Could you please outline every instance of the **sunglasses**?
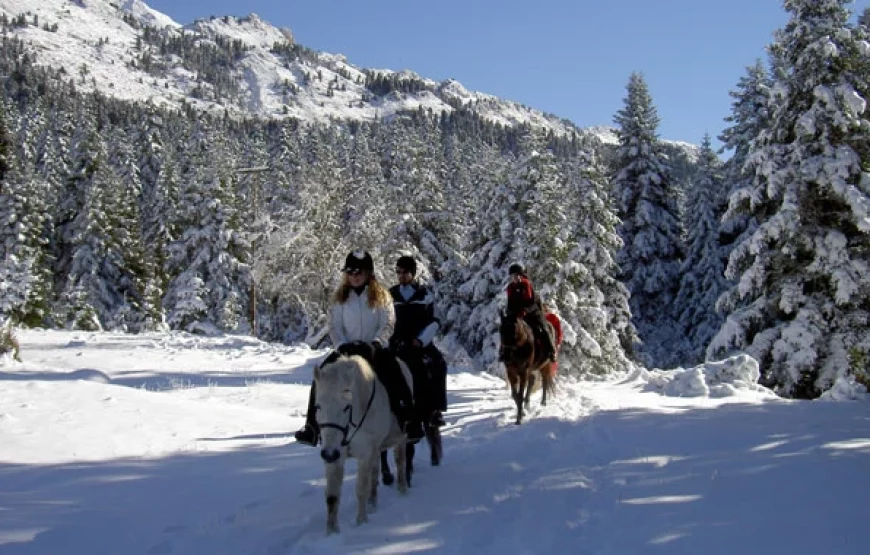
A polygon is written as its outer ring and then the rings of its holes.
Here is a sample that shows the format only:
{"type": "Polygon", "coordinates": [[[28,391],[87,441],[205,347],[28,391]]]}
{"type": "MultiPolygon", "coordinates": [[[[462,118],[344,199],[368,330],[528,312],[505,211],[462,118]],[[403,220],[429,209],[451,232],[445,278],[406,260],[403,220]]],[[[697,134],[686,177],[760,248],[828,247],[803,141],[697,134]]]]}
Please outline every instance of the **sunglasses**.
{"type": "Polygon", "coordinates": [[[354,276],[359,275],[363,273],[363,270],[359,269],[349,269],[345,270],[346,275],[350,275],[354,276]]]}
{"type": "Polygon", "coordinates": [[[398,268],[394,271],[397,275],[410,274],[410,271],[405,269],[398,268]]]}

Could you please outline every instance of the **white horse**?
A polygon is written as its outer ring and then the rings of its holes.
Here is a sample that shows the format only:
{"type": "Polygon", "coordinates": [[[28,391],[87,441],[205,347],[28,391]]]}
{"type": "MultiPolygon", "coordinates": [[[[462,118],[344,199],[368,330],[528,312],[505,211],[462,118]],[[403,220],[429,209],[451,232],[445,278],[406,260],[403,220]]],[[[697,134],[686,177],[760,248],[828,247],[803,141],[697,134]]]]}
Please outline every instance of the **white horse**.
{"type": "MultiPolygon", "coordinates": [[[[376,506],[381,451],[393,446],[397,473],[398,491],[403,494],[407,492],[408,486],[405,463],[407,438],[391,410],[387,392],[367,361],[363,357],[341,355],[333,362],[328,362],[314,370],[316,413],[316,419],[321,432],[322,445],[321,456],[325,463],[326,485],[327,534],[339,532],[338,513],[346,459],[352,457],[358,460],[358,473],[356,485],[357,507],[356,525],[367,522],[367,504],[374,510],[376,506]]],[[[412,378],[406,363],[398,361],[405,378],[413,391],[412,378]]]]}

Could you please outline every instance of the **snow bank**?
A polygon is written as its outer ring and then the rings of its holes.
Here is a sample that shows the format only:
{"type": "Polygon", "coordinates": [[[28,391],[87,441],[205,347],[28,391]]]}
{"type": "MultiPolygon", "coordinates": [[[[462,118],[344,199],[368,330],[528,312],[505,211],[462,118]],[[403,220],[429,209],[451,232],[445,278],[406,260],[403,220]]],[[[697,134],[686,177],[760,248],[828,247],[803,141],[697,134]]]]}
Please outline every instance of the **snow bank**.
{"type": "Polygon", "coordinates": [[[837,379],[832,388],[822,394],[820,399],[827,401],[870,401],[870,396],[865,386],[855,381],[853,376],[846,376],[837,379]]]}
{"type": "Polygon", "coordinates": [[[709,362],[693,368],[686,369],[680,368],[672,370],[649,370],[641,368],[635,371],[631,379],[645,384],[644,390],[672,397],[705,397],[718,398],[736,396],[746,392],[760,393],[775,396],[773,392],[757,384],[760,374],[758,362],[746,354],[733,356],[721,361],[709,362]]]}

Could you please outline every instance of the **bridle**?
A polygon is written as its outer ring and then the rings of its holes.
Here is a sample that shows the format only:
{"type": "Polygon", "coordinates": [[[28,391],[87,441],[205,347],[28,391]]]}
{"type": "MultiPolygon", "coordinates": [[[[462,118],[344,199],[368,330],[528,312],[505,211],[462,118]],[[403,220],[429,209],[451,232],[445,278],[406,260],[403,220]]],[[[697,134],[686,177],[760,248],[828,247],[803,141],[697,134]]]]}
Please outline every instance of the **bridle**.
{"type": "MultiPolygon", "coordinates": [[[[344,447],[348,446],[357,432],[362,426],[373,403],[376,391],[377,380],[372,380],[372,391],[368,401],[358,424],[353,421],[353,412],[352,403],[348,403],[342,411],[349,414],[347,423],[343,426],[339,424],[331,422],[327,422],[322,424],[318,422],[318,427],[322,429],[325,428],[332,428],[342,432],[342,437],[341,446],[344,447]],[[354,430],[351,432],[351,427],[354,430]]],[[[319,404],[314,407],[319,410],[319,404]]]]}

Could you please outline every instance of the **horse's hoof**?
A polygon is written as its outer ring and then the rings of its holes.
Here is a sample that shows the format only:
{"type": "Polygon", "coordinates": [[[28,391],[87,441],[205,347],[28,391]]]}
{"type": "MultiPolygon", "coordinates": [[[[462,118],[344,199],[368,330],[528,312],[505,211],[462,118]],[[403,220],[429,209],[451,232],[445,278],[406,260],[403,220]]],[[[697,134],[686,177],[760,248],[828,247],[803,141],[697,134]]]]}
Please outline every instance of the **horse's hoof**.
{"type": "Polygon", "coordinates": [[[339,529],[338,525],[327,525],[326,535],[328,536],[331,535],[339,533],[339,529]]]}
{"type": "Polygon", "coordinates": [[[409,485],[407,484],[399,484],[398,488],[398,493],[401,495],[406,495],[408,492],[409,485]]]}
{"type": "Polygon", "coordinates": [[[360,526],[368,522],[368,520],[367,516],[362,516],[364,517],[357,517],[356,521],[355,522],[356,526],[360,526]]]}
{"type": "Polygon", "coordinates": [[[382,475],[382,482],[385,486],[389,486],[393,484],[395,480],[394,475],[391,473],[385,473],[383,474],[382,475]]]}

